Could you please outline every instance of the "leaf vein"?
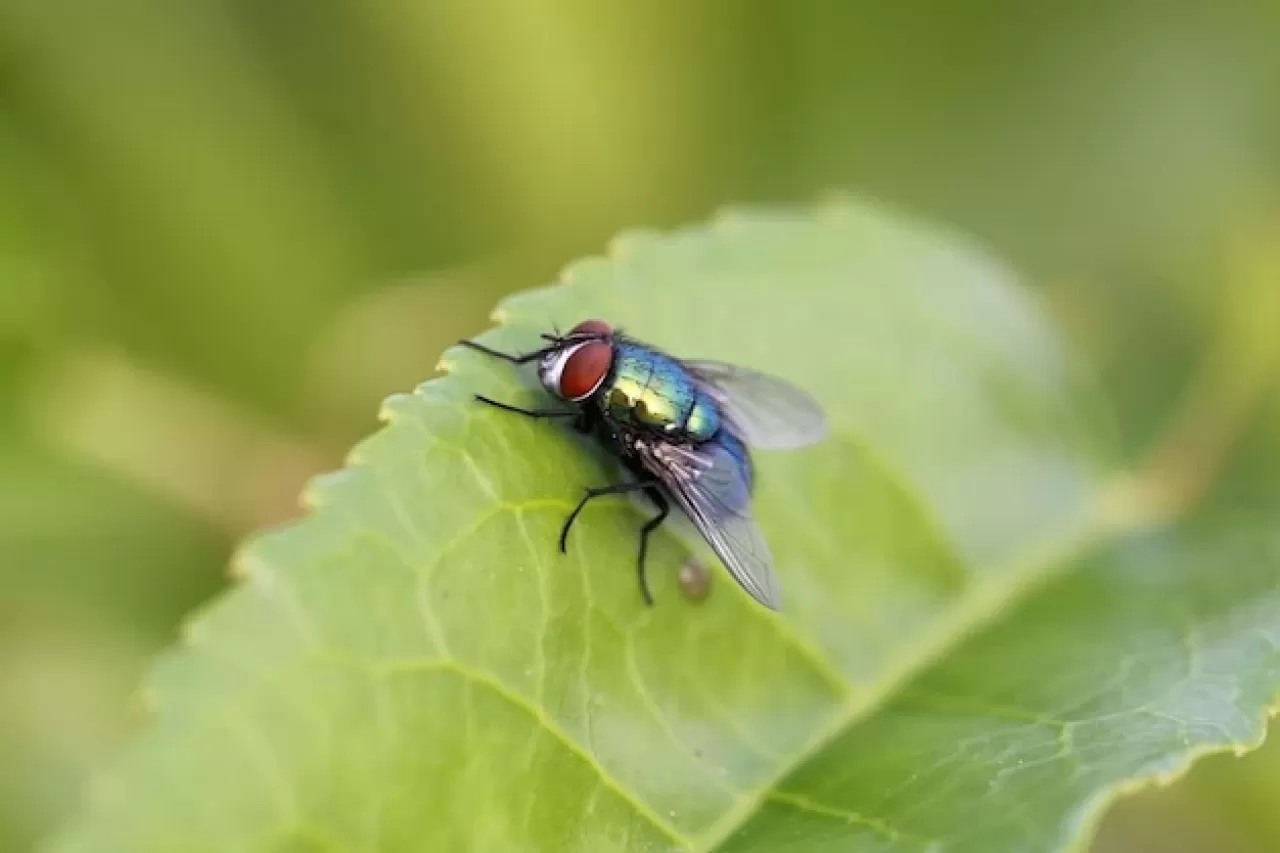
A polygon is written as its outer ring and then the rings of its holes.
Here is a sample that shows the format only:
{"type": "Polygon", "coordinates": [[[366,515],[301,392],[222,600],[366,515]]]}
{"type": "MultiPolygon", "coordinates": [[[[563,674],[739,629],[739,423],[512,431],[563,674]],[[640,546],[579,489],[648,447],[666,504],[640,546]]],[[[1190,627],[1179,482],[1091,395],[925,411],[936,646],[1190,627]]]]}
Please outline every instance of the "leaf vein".
{"type": "Polygon", "coordinates": [[[594,771],[605,785],[637,812],[681,847],[690,848],[692,842],[641,800],[637,799],[621,781],[590,752],[574,739],[541,707],[488,673],[472,669],[453,659],[410,662],[406,661],[373,666],[374,671],[385,677],[393,677],[401,675],[436,672],[452,674],[488,690],[514,707],[522,711],[545,730],[566,749],[594,771]]]}
{"type": "Polygon", "coordinates": [[[782,791],[774,791],[767,796],[768,800],[802,811],[854,825],[865,827],[891,843],[897,844],[904,841],[920,844],[923,850],[931,849],[937,841],[905,832],[888,824],[881,820],[843,809],[817,802],[807,797],[782,791]]]}

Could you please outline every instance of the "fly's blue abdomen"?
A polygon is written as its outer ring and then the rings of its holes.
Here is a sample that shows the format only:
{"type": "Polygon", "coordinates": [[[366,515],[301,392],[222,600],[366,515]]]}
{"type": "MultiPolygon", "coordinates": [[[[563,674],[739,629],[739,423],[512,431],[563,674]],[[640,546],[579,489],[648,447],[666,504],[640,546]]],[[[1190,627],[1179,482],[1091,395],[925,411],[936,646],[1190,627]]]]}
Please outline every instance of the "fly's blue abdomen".
{"type": "Polygon", "coordinates": [[[703,392],[690,374],[678,361],[645,346],[628,341],[616,343],[612,375],[603,391],[601,405],[605,414],[611,419],[675,438],[702,442],[715,435],[720,425],[719,411],[714,401],[703,392]]]}
{"type": "MultiPolygon", "coordinates": [[[[749,496],[754,486],[754,473],[753,466],[748,449],[745,443],[730,430],[724,430],[718,434],[715,440],[736,462],[739,467],[746,494],[749,496]]],[[[739,509],[742,507],[727,507],[731,509],[739,509]]]]}
{"type": "Polygon", "coordinates": [[[718,406],[714,400],[700,390],[698,390],[692,407],[686,421],[685,431],[692,441],[699,442],[709,440],[719,431],[721,420],[718,406]]]}

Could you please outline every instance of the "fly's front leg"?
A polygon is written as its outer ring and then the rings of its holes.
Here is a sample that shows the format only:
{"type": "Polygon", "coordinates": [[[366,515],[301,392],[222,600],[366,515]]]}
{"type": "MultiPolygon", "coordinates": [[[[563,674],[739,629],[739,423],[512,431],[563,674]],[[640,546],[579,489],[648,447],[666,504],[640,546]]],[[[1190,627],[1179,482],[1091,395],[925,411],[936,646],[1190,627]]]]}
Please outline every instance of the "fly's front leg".
{"type": "Polygon", "coordinates": [[[580,412],[573,410],[545,409],[526,409],[502,402],[478,394],[474,397],[479,402],[506,411],[523,415],[535,419],[572,418],[580,418],[580,412]]]}
{"type": "Polygon", "coordinates": [[[459,344],[494,358],[518,365],[527,363],[540,358],[555,349],[556,345],[548,346],[526,354],[510,354],[496,350],[472,340],[460,340],[459,344]]]}
{"type": "MultiPolygon", "coordinates": [[[[485,404],[506,411],[523,415],[535,419],[580,418],[581,413],[577,410],[543,409],[527,409],[499,401],[477,394],[474,399],[485,404]]],[[[459,344],[489,356],[512,364],[521,365],[542,357],[555,347],[546,347],[527,354],[510,354],[495,350],[477,342],[463,339],[459,344]]]]}

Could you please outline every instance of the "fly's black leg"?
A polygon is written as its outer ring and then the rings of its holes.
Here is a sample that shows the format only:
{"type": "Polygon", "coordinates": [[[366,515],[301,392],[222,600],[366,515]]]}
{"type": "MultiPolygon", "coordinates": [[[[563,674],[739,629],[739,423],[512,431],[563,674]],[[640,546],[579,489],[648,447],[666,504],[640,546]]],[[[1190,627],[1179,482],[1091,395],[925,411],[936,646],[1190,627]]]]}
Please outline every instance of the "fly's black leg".
{"type": "Polygon", "coordinates": [[[646,490],[646,494],[658,509],[657,515],[650,519],[641,529],[637,567],[639,583],[642,595],[647,605],[653,606],[653,598],[648,586],[646,570],[646,556],[649,536],[664,522],[668,515],[670,510],[669,504],[664,495],[656,488],[649,486],[646,490]]]}
{"type": "Polygon", "coordinates": [[[559,546],[561,553],[567,553],[567,536],[574,522],[589,501],[596,498],[611,495],[628,493],[652,488],[652,481],[630,481],[608,486],[587,489],[583,497],[567,518],[562,528],[559,540],[559,546]]]}
{"type": "Polygon", "coordinates": [[[573,410],[567,410],[525,409],[488,398],[482,395],[475,395],[475,400],[502,410],[519,414],[536,419],[559,418],[575,418],[580,416],[580,412],[573,410]]]}
{"type": "Polygon", "coordinates": [[[477,342],[469,340],[460,340],[459,344],[487,355],[514,364],[524,364],[542,357],[555,348],[554,346],[542,348],[533,352],[525,354],[510,354],[495,350],[477,342]]]}

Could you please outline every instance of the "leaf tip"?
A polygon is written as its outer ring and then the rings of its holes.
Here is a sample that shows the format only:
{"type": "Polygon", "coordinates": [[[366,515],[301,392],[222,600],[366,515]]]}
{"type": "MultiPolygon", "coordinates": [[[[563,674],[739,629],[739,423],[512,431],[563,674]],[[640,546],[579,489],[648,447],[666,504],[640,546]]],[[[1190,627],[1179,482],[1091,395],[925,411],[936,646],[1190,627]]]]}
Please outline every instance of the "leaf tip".
{"type": "Polygon", "coordinates": [[[565,266],[557,278],[557,283],[563,286],[571,285],[583,278],[590,278],[593,269],[607,266],[610,262],[607,257],[600,255],[588,255],[572,262],[565,266]]]}
{"type": "MultiPolygon", "coordinates": [[[[187,647],[195,647],[201,644],[205,637],[202,627],[198,618],[183,620],[178,627],[178,637],[181,644],[187,647]]],[[[144,687],[144,690],[149,690],[149,687],[144,687]]]]}
{"type": "MultiPolygon", "coordinates": [[[[298,501],[302,509],[307,513],[313,513],[321,507],[321,499],[317,491],[312,483],[308,483],[300,493],[298,501]]],[[[345,464],[350,465],[358,464],[357,451],[354,447],[346,457],[345,464]]]]}
{"type": "Polygon", "coordinates": [[[607,255],[614,260],[624,260],[636,254],[639,250],[660,240],[661,236],[656,230],[647,228],[636,228],[621,231],[611,238],[607,246],[607,255]]]}
{"type": "MultiPolygon", "coordinates": [[[[228,571],[229,576],[235,581],[242,584],[255,583],[261,583],[263,574],[262,568],[262,561],[251,546],[253,540],[251,539],[241,544],[233,554],[229,562],[228,571]]],[[[183,628],[188,625],[184,621],[183,628]]]]}
{"type": "Polygon", "coordinates": [[[328,491],[351,474],[352,470],[363,466],[365,444],[371,439],[366,439],[349,450],[345,457],[341,468],[313,476],[305,485],[299,497],[299,504],[306,514],[313,514],[324,507],[328,501],[328,491]]]}
{"type": "Polygon", "coordinates": [[[248,581],[251,576],[249,569],[247,568],[245,560],[241,559],[239,555],[242,552],[238,551],[232,557],[228,565],[227,570],[228,577],[234,582],[241,583],[248,581]]]}
{"type": "MultiPolygon", "coordinates": [[[[393,428],[404,420],[413,418],[410,407],[415,403],[430,396],[433,389],[438,383],[438,377],[419,384],[411,394],[401,393],[392,394],[383,400],[376,414],[377,421],[385,429],[393,428]]],[[[355,467],[364,458],[363,454],[357,455],[356,451],[361,449],[367,443],[376,440],[383,430],[380,429],[353,447],[348,455],[345,467],[355,467]]],[[[448,373],[452,371],[454,365],[450,364],[448,373]]]]}

